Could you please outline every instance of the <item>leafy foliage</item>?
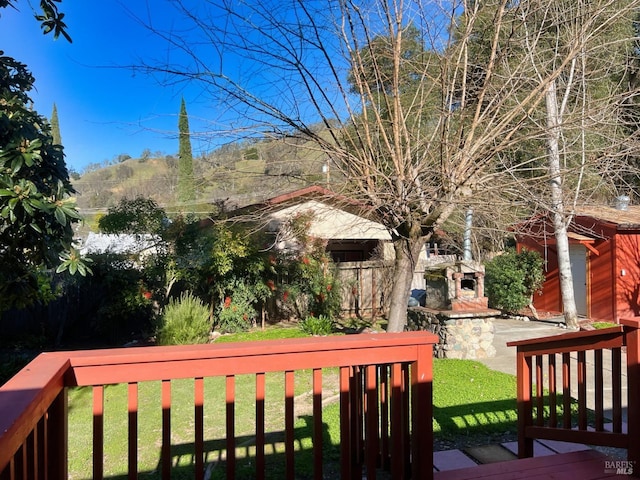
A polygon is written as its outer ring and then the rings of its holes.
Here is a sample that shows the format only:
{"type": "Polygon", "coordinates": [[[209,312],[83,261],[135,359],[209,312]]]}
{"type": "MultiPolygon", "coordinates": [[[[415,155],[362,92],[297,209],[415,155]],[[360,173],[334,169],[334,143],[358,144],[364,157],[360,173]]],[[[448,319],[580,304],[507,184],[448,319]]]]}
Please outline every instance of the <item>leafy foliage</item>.
{"type": "Polygon", "coordinates": [[[222,333],[233,333],[245,331],[256,322],[257,312],[254,306],[258,300],[249,287],[243,283],[238,282],[232,290],[231,296],[227,296],[222,305],[218,308],[215,320],[215,326],[216,330],[222,333]]]}
{"type": "Polygon", "coordinates": [[[486,292],[491,306],[505,311],[514,313],[528,305],[531,301],[531,296],[542,287],[544,281],[543,260],[537,252],[524,249],[520,252],[510,250],[498,256],[486,264],[486,292]]]}
{"type": "Polygon", "coordinates": [[[59,123],[57,108],[56,104],[54,102],[53,106],[51,118],[50,122],[51,124],[52,139],[54,144],[58,145],[62,145],[59,123]]]}
{"type": "Polygon", "coordinates": [[[156,340],[159,345],[177,345],[207,343],[209,339],[209,333],[211,329],[208,310],[201,300],[189,292],[182,294],[179,300],[172,300],[166,307],[163,314],[160,327],[158,330],[156,340]]]}
{"type": "Polygon", "coordinates": [[[334,321],[330,318],[324,315],[321,315],[317,317],[310,316],[304,319],[300,324],[301,330],[310,335],[319,336],[324,336],[332,334],[334,331],[334,321]]]}
{"type": "Polygon", "coordinates": [[[159,207],[153,199],[139,196],[134,199],[123,198],[117,205],[108,209],[108,213],[104,216],[100,218],[98,223],[100,230],[106,233],[154,234],[160,234],[165,226],[166,218],[166,214],[163,209],[159,207]]]}
{"type": "Polygon", "coordinates": [[[285,228],[296,240],[299,246],[299,250],[295,252],[283,252],[272,257],[271,273],[276,279],[268,279],[267,284],[274,291],[280,288],[283,307],[288,307],[292,314],[301,320],[309,316],[334,318],[340,314],[341,308],[341,299],[340,288],[334,265],[330,256],[325,249],[324,241],[308,236],[309,224],[313,217],[311,213],[306,212],[294,216],[285,228]]]}
{"type": "MultiPolygon", "coordinates": [[[[25,65],[0,52],[0,246],[0,311],[15,306],[25,306],[41,298],[37,271],[57,266],[61,253],[70,251],[73,233],[72,224],[81,218],[76,208],[75,199],[69,196],[73,191],[64,160],[62,146],[54,144],[50,126],[46,119],[30,107],[29,91],[33,88],[34,79],[25,65]]],[[[56,37],[61,34],[69,39],[64,29],[63,16],[52,1],[42,0],[41,7],[43,14],[36,17],[42,24],[45,33],[52,31],[56,37]]],[[[71,252],[57,270],[85,274],[90,271],[75,253],[71,252]]],[[[1,2],[0,7],[5,7],[11,3],[1,2]]]]}
{"type": "Polygon", "coordinates": [[[92,276],[79,277],[68,293],[73,301],[73,309],[82,313],[75,316],[77,324],[69,326],[69,336],[92,337],[108,343],[119,343],[130,340],[132,336],[148,335],[153,327],[154,309],[154,286],[155,276],[152,271],[134,266],[128,256],[112,254],[93,255],[92,276]]]}
{"type": "Polygon", "coordinates": [[[195,195],[193,173],[193,160],[188,119],[185,102],[183,97],[181,104],[179,119],[179,150],[178,173],[178,199],[180,202],[191,201],[195,199],[195,195]]]}
{"type": "Polygon", "coordinates": [[[214,314],[214,323],[218,331],[228,332],[244,330],[255,322],[258,310],[272,293],[264,283],[263,275],[265,270],[264,254],[257,250],[258,243],[244,230],[230,227],[223,222],[217,222],[205,228],[201,227],[197,219],[179,216],[173,220],[167,231],[166,237],[172,248],[169,257],[167,275],[168,283],[177,287],[168,286],[169,290],[177,289],[188,290],[209,303],[214,314]]]}

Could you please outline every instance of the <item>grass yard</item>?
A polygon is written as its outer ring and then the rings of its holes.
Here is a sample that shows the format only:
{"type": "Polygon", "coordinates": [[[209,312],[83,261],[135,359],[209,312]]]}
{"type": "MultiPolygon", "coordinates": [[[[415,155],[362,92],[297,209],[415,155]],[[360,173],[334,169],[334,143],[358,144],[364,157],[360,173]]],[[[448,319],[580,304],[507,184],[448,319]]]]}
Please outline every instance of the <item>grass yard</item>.
{"type": "Polygon", "coordinates": [[[516,380],[515,376],[491,370],[481,363],[467,360],[443,359],[434,359],[433,405],[434,413],[434,436],[436,449],[456,448],[461,445],[480,444],[489,444],[499,439],[512,437],[517,433],[516,380]]]}
{"type": "Polygon", "coordinates": [[[306,337],[310,336],[297,327],[290,327],[277,325],[261,330],[257,329],[244,332],[240,332],[232,334],[219,336],[214,343],[241,342],[248,341],[271,340],[276,339],[297,338],[306,337]]]}

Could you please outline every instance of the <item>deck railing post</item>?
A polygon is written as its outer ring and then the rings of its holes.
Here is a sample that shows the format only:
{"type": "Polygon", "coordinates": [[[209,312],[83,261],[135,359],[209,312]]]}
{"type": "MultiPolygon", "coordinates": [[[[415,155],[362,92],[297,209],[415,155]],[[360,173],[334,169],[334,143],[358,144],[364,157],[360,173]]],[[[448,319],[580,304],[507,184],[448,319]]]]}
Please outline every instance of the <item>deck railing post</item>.
{"type": "Polygon", "coordinates": [[[433,348],[431,344],[417,346],[417,360],[413,363],[411,371],[412,403],[412,458],[411,475],[413,479],[433,479],[433,403],[432,390],[433,372],[432,357],[433,348]]]}
{"type": "Polygon", "coordinates": [[[352,477],[354,469],[352,463],[353,443],[352,419],[351,421],[352,407],[351,370],[349,367],[340,367],[340,437],[341,459],[341,478],[348,479],[352,477]]]}
{"type": "Polygon", "coordinates": [[[519,458],[527,458],[533,456],[533,439],[526,437],[526,428],[533,424],[532,414],[531,386],[532,378],[532,360],[530,356],[526,356],[518,346],[517,357],[517,399],[518,421],[518,454],[519,458]]]}
{"type": "Polygon", "coordinates": [[[48,410],[46,424],[45,467],[48,472],[47,478],[54,480],[58,479],[61,480],[68,478],[68,469],[67,465],[68,451],[68,410],[67,389],[63,388],[48,410]]]}
{"type": "Polygon", "coordinates": [[[625,326],[625,330],[627,353],[627,383],[628,394],[627,417],[627,431],[629,439],[628,454],[628,460],[634,463],[633,473],[636,477],[640,476],[640,442],[636,441],[640,436],[640,321],[637,317],[633,319],[625,319],[620,322],[625,326]]]}

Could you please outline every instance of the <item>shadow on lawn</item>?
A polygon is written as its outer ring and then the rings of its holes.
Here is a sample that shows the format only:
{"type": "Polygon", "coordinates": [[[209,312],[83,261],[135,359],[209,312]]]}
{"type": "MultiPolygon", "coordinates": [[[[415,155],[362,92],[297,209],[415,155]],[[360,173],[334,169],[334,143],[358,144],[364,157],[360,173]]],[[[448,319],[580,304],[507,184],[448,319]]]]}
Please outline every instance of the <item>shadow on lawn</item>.
{"type": "Polygon", "coordinates": [[[483,402],[449,407],[443,407],[433,406],[434,430],[434,450],[457,448],[461,445],[467,446],[491,443],[493,438],[507,438],[511,440],[517,436],[517,417],[516,398],[503,400],[483,402]]]}
{"type": "MultiPolygon", "coordinates": [[[[488,444],[517,439],[517,418],[516,399],[510,399],[474,403],[449,407],[433,407],[434,429],[434,450],[488,444]]],[[[313,478],[313,450],[311,440],[313,436],[313,417],[309,415],[298,417],[306,422],[304,426],[299,426],[294,430],[295,446],[294,464],[295,478],[300,479],[313,478]]],[[[265,435],[265,463],[266,479],[275,479],[285,478],[286,460],[284,451],[285,431],[270,432],[265,435]]],[[[216,480],[227,478],[226,439],[215,439],[204,442],[206,479],[216,480]]],[[[236,437],[236,450],[235,479],[252,479],[256,477],[255,436],[236,437]]],[[[171,446],[171,478],[184,479],[194,478],[195,466],[195,447],[193,443],[185,443],[171,446]]],[[[340,478],[340,445],[332,443],[327,422],[323,424],[323,478],[340,478]]],[[[157,479],[161,478],[161,458],[153,471],[140,471],[140,478],[157,479]]],[[[126,480],[127,474],[104,477],[116,480],[126,480]]],[[[562,400],[560,395],[557,401],[562,406],[562,400]]],[[[562,421],[562,412],[559,412],[559,420],[562,421]]],[[[549,409],[545,406],[545,417],[549,409]]]]}
{"type": "MultiPolygon", "coordinates": [[[[434,450],[439,450],[512,441],[517,439],[517,405],[516,398],[482,402],[446,407],[433,406],[434,430],[434,450]]],[[[556,395],[558,425],[562,424],[564,418],[563,403],[563,395],[556,395]]],[[[577,425],[578,404],[573,398],[570,415],[572,425],[577,425]]],[[[544,419],[545,425],[549,418],[549,396],[544,396],[544,419]]],[[[592,410],[588,410],[588,423],[593,426],[595,419],[595,414],[592,410]]],[[[534,407],[534,420],[536,417],[536,411],[534,407]]]]}
{"type": "MultiPolygon", "coordinates": [[[[313,416],[300,416],[306,425],[294,429],[294,446],[295,450],[294,461],[295,478],[300,479],[313,478],[313,450],[311,444],[313,433],[313,416]]],[[[265,433],[265,470],[267,479],[278,480],[286,476],[286,461],[284,449],[285,431],[265,433]]],[[[227,478],[226,439],[215,439],[204,442],[205,461],[204,468],[207,473],[205,478],[215,480],[227,478]]],[[[236,437],[236,462],[234,479],[256,479],[255,436],[236,437]]],[[[195,443],[186,443],[171,446],[171,479],[193,479],[195,470],[195,443]]],[[[323,474],[325,478],[340,478],[340,454],[339,445],[332,445],[327,424],[323,422],[323,474]]],[[[161,478],[161,459],[159,459],[155,469],[151,471],[140,471],[138,477],[153,480],[161,478]]],[[[112,476],[105,476],[105,478],[116,480],[127,480],[127,474],[112,476]]]]}

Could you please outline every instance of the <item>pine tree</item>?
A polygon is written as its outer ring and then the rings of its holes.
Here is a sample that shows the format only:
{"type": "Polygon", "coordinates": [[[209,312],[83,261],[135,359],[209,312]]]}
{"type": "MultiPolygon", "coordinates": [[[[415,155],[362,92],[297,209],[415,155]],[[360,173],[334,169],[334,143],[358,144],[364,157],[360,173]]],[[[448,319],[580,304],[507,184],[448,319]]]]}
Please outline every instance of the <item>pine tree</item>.
{"type": "Polygon", "coordinates": [[[62,145],[60,130],[58,116],[57,107],[54,101],[53,108],[50,123],[51,127],[51,131],[53,142],[53,144],[58,145],[62,145]]]}
{"type": "Polygon", "coordinates": [[[178,173],[178,202],[186,202],[195,200],[195,194],[193,178],[193,161],[190,137],[189,125],[185,102],[183,97],[181,104],[178,127],[179,129],[179,150],[178,173]]]}

